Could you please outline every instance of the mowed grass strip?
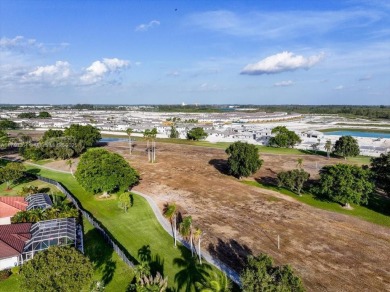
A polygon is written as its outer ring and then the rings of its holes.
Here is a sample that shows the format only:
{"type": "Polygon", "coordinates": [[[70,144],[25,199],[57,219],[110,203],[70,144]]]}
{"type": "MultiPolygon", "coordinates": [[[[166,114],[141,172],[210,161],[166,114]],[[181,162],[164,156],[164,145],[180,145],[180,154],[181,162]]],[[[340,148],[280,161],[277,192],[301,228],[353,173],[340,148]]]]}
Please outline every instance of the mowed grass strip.
{"type": "Polygon", "coordinates": [[[375,206],[380,208],[382,212],[377,212],[367,207],[354,204],[350,204],[353,210],[348,210],[344,208],[338,203],[319,199],[314,196],[315,195],[309,193],[305,193],[301,196],[299,196],[295,193],[283,188],[279,188],[276,186],[269,185],[265,185],[255,181],[243,181],[244,184],[267,189],[275,191],[288,196],[292,197],[296,200],[316,208],[348,215],[358,217],[366,221],[374,223],[380,225],[390,227],[390,214],[386,213],[386,206],[390,209],[390,201],[382,198],[378,197],[380,195],[374,195],[373,199],[370,203],[375,206]]]}
{"type": "Polygon", "coordinates": [[[149,251],[151,265],[157,270],[165,276],[168,276],[169,287],[177,288],[177,284],[174,276],[184,269],[174,264],[175,259],[183,259],[187,260],[191,258],[191,252],[184,248],[175,248],[173,242],[173,238],[161,227],[147,201],[143,198],[133,193],[133,205],[126,213],[118,207],[118,201],[115,195],[108,199],[99,199],[92,194],[85,191],[71,174],[61,173],[28,165],[26,167],[31,170],[39,170],[39,175],[53,179],[62,183],[70,192],[76,196],[84,208],[92,214],[95,218],[101,222],[104,226],[121,245],[138,261],[145,251],[149,251]]]}

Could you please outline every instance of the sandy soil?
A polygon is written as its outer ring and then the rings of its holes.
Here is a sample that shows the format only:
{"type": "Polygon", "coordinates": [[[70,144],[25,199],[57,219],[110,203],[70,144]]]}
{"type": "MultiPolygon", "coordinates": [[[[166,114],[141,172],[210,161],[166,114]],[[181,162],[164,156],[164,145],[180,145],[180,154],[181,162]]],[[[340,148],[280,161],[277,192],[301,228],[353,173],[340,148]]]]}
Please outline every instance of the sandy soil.
{"type": "MultiPolygon", "coordinates": [[[[176,202],[180,207],[184,215],[191,215],[195,224],[207,233],[202,246],[239,270],[246,254],[265,252],[274,258],[277,264],[291,264],[302,278],[305,286],[310,291],[390,291],[390,229],[376,225],[348,216],[320,210],[300,203],[291,198],[275,192],[245,185],[224,173],[227,156],[222,150],[208,148],[159,143],[157,151],[157,163],[153,164],[148,163],[144,143],[138,141],[130,158],[127,143],[109,143],[108,148],[125,156],[140,173],[143,180],[135,189],[152,196],[161,207],[167,202],[176,202]],[[277,250],[277,234],[281,239],[281,249],[277,250]]],[[[315,177],[322,166],[329,163],[336,163],[340,160],[327,160],[322,157],[308,156],[264,155],[264,163],[260,171],[254,175],[252,179],[274,178],[276,173],[283,169],[295,168],[299,157],[304,158],[303,167],[315,177]]]]}

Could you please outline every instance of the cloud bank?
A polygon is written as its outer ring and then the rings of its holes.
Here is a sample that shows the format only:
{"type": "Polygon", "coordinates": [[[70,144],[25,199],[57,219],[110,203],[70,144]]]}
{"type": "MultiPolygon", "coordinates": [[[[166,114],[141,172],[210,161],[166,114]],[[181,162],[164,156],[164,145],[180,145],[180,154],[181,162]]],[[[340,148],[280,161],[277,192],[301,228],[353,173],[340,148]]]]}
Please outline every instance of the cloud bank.
{"type": "Polygon", "coordinates": [[[293,71],[299,69],[308,69],[310,68],[319,62],[324,58],[324,54],[322,53],[313,56],[305,57],[300,55],[296,55],[291,52],[286,51],[268,57],[256,63],[246,65],[242,70],[240,74],[251,75],[274,74],[285,72],[288,71],[293,71]]]}

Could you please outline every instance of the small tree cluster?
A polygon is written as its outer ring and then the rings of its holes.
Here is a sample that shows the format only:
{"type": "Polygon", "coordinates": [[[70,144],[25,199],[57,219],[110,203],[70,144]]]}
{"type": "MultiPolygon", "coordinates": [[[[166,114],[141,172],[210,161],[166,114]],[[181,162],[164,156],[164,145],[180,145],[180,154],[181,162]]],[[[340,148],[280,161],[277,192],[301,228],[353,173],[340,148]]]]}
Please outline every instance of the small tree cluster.
{"type": "Polygon", "coordinates": [[[350,206],[350,203],[361,204],[367,204],[369,196],[371,195],[374,189],[374,185],[372,179],[372,172],[366,167],[361,167],[353,165],[341,164],[335,164],[337,165],[325,166],[320,170],[320,176],[319,185],[313,190],[316,192],[336,202],[338,202],[348,207],[350,206]]]}
{"type": "Polygon", "coordinates": [[[278,173],[277,178],[279,187],[284,187],[293,191],[295,191],[300,195],[303,187],[305,183],[309,178],[310,174],[302,169],[293,169],[295,170],[291,170],[278,173]]]}
{"type": "Polygon", "coordinates": [[[119,207],[125,211],[126,213],[128,209],[129,208],[132,206],[132,202],[131,195],[129,192],[123,192],[119,197],[119,207]]]}
{"type": "Polygon", "coordinates": [[[175,126],[173,125],[172,124],[170,131],[170,136],[168,137],[175,139],[179,138],[179,133],[175,126]]]}
{"type": "Polygon", "coordinates": [[[206,139],[208,135],[204,130],[202,127],[196,127],[194,128],[193,128],[187,132],[187,138],[188,140],[192,140],[196,141],[206,139]]]}
{"type": "Polygon", "coordinates": [[[301,140],[297,134],[293,131],[288,130],[285,126],[278,126],[274,128],[270,132],[276,136],[270,138],[269,143],[270,146],[286,148],[290,147],[292,148],[297,144],[301,143],[301,140]]]}
{"type": "Polygon", "coordinates": [[[50,292],[59,291],[82,291],[88,288],[92,282],[93,270],[92,263],[82,254],[72,247],[52,247],[44,251],[37,253],[32,260],[28,261],[22,266],[20,274],[21,275],[20,279],[22,288],[29,291],[46,291],[50,292]]]}

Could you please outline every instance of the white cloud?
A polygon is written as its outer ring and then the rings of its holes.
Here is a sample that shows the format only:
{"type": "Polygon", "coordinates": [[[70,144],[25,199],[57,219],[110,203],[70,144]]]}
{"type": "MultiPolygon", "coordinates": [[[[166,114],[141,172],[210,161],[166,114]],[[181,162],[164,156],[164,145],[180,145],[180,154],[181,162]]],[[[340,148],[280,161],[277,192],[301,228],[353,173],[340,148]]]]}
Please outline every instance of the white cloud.
{"type": "Polygon", "coordinates": [[[343,90],[345,88],[344,85],[339,85],[335,87],[334,90],[343,90]]]}
{"type": "Polygon", "coordinates": [[[119,72],[124,69],[125,69],[130,65],[129,61],[116,58],[108,59],[110,58],[105,58],[101,61],[96,61],[91,64],[87,69],[86,67],[84,74],[81,75],[80,79],[83,84],[95,84],[101,80],[110,73],[119,72]]]}
{"type": "Polygon", "coordinates": [[[300,55],[296,55],[291,52],[286,52],[286,51],[268,57],[256,63],[246,65],[241,72],[241,74],[254,75],[270,74],[274,74],[283,72],[288,71],[293,71],[299,69],[308,69],[310,68],[319,62],[324,58],[324,54],[322,53],[313,56],[305,57],[300,55]]]}
{"type": "Polygon", "coordinates": [[[380,11],[365,9],[347,9],[338,11],[284,11],[280,12],[268,11],[264,11],[245,13],[237,13],[226,10],[208,11],[191,15],[186,19],[188,24],[200,28],[241,37],[257,37],[270,39],[279,38],[283,39],[305,37],[309,35],[315,35],[324,34],[329,32],[352,27],[360,27],[368,25],[385,17],[380,11]]]}
{"type": "Polygon", "coordinates": [[[40,42],[34,39],[29,39],[22,36],[17,36],[13,38],[8,38],[4,37],[0,38],[0,50],[5,51],[9,51],[21,53],[32,52],[38,52],[42,53],[53,52],[63,48],[69,46],[69,44],[65,42],[59,43],[53,43],[49,44],[40,42]]]}
{"type": "Polygon", "coordinates": [[[53,65],[39,66],[34,70],[30,72],[23,76],[22,82],[29,82],[27,83],[36,82],[40,82],[48,84],[55,85],[63,84],[68,82],[71,75],[71,71],[69,62],[64,61],[58,61],[53,65]]]}
{"type": "Polygon", "coordinates": [[[138,25],[135,29],[135,31],[140,32],[148,31],[150,29],[160,25],[160,21],[156,20],[154,20],[150,21],[150,22],[146,24],[142,24],[138,25]]]}
{"type": "Polygon", "coordinates": [[[284,87],[291,86],[296,83],[292,82],[294,81],[288,80],[284,80],[286,81],[282,81],[274,83],[274,86],[277,87],[284,87]]]}

